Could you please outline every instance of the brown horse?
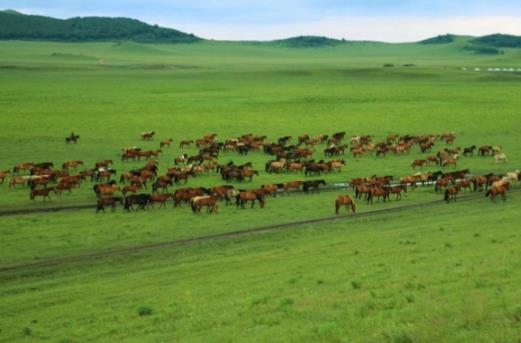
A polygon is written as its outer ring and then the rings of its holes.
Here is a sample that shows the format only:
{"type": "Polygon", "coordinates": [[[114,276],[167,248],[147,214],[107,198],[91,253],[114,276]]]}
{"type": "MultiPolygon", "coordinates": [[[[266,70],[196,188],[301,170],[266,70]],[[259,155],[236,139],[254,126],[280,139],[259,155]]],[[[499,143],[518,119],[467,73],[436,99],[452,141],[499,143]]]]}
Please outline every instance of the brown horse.
{"type": "Polygon", "coordinates": [[[170,146],[173,141],[172,137],[167,139],[163,140],[160,143],[160,149],[162,149],[164,147],[170,147],[170,146]]]}
{"type": "Polygon", "coordinates": [[[402,196],[401,192],[407,193],[407,185],[403,184],[399,184],[401,185],[391,186],[387,188],[390,194],[396,194],[396,200],[401,200],[402,196]]]}
{"type": "Polygon", "coordinates": [[[506,193],[508,189],[508,183],[507,185],[492,187],[485,193],[485,197],[490,197],[492,201],[496,201],[495,200],[498,195],[501,195],[503,201],[506,201],[506,193]]]}
{"type": "Polygon", "coordinates": [[[290,189],[294,189],[299,190],[300,186],[302,185],[304,181],[300,181],[300,180],[298,181],[292,181],[284,183],[284,192],[289,195],[289,191],[290,189]]]}
{"type": "Polygon", "coordinates": [[[121,197],[107,197],[105,198],[101,198],[97,200],[97,204],[96,213],[98,213],[101,209],[104,213],[105,211],[104,206],[108,205],[111,206],[112,211],[115,211],[116,205],[119,202],[122,206],[123,204],[123,198],[121,197]]]}
{"type": "Polygon", "coordinates": [[[389,190],[385,188],[378,185],[373,185],[375,186],[372,186],[368,194],[367,200],[367,204],[371,203],[372,205],[373,203],[373,198],[377,196],[377,204],[379,201],[380,197],[382,197],[384,202],[389,199],[389,190]]]}
{"type": "Polygon", "coordinates": [[[460,192],[463,189],[467,189],[470,191],[472,191],[472,183],[470,179],[464,179],[457,182],[456,186],[460,192]]]}
{"type": "Polygon", "coordinates": [[[32,189],[30,195],[30,199],[33,200],[34,200],[36,196],[42,196],[44,201],[47,199],[51,200],[50,195],[48,195],[52,192],[56,193],[56,191],[55,187],[47,187],[49,188],[37,189],[32,189]]]}
{"type": "Polygon", "coordinates": [[[99,168],[103,167],[106,168],[110,165],[113,164],[113,160],[109,159],[105,159],[107,160],[101,160],[96,162],[95,164],[95,168],[99,168]]]}
{"type": "Polygon", "coordinates": [[[10,170],[2,170],[4,171],[0,171],[0,184],[3,184],[4,183],[5,179],[11,172],[10,170]]]}
{"type": "Polygon", "coordinates": [[[245,209],[245,204],[249,201],[251,201],[251,208],[253,208],[256,200],[258,200],[261,208],[264,208],[265,203],[264,198],[263,196],[255,192],[251,191],[243,191],[238,194],[236,199],[237,203],[237,207],[239,204],[242,209],[245,209]]]}
{"type": "Polygon", "coordinates": [[[349,213],[349,206],[354,214],[355,212],[356,214],[356,206],[354,201],[351,197],[350,195],[341,195],[336,198],[335,203],[335,212],[338,216],[339,210],[341,206],[345,206],[347,212],[348,211],[349,213]]]}
{"type": "Polygon", "coordinates": [[[155,134],[155,131],[146,131],[148,132],[144,132],[140,134],[141,138],[144,140],[151,140],[155,134]]]}
{"type": "Polygon", "coordinates": [[[197,196],[191,199],[190,202],[193,213],[197,213],[198,212],[200,213],[203,206],[207,207],[207,212],[211,213],[215,212],[216,214],[218,209],[218,205],[217,203],[219,199],[218,195],[215,194],[213,195],[197,196]]]}
{"type": "Polygon", "coordinates": [[[149,201],[148,206],[154,208],[154,203],[158,202],[160,203],[160,207],[158,208],[166,208],[166,203],[169,199],[173,199],[175,194],[171,193],[162,193],[160,194],[150,194],[150,198],[149,201]]]}
{"type": "Polygon", "coordinates": [[[428,163],[428,161],[426,160],[421,159],[423,160],[413,160],[410,164],[413,169],[414,169],[419,166],[419,167],[424,168],[422,167],[428,163]]]}
{"type": "Polygon", "coordinates": [[[444,195],[444,199],[447,203],[451,201],[451,200],[456,201],[457,199],[457,195],[459,191],[459,188],[457,187],[448,187],[445,191],[444,195]]]}
{"type": "Polygon", "coordinates": [[[126,185],[128,186],[124,186],[122,190],[123,195],[126,197],[127,193],[131,193],[135,194],[138,190],[142,189],[142,186],[140,185],[126,185]]]}
{"type": "Polygon", "coordinates": [[[181,142],[180,140],[179,148],[184,148],[186,146],[191,146],[189,145],[193,144],[193,140],[182,140],[181,142]]]}
{"type": "Polygon", "coordinates": [[[83,166],[84,165],[84,161],[80,160],[68,160],[70,161],[65,161],[62,165],[62,169],[66,169],[71,168],[75,169],[79,166],[83,166]]]}

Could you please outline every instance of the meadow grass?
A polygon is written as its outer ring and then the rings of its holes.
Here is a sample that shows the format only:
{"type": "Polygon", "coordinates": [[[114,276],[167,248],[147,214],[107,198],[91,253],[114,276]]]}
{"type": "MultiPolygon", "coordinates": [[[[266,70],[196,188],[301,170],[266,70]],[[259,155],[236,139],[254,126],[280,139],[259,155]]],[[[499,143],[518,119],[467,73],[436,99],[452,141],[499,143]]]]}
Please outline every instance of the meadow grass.
{"type": "Polygon", "coordinates": [[[519,298],[519,257],[518,203],[521,197],[516,193],[505,203],[489,204],[488,214],[483,216],[483,207],[471,202],[431,207],[427,217],[424,210],[413,210],[376,217],[355,219],[236,239],[141,253],[37,270],[2,273],[0,285],[3,323],[0,342],[49,340],[62,342],[93,341],[273,342],[322,341],[355,342],[514,342],[520,339],[519,298]]]}
{"type": "MultiPolygon", "coordinates": [[[[2,273],[0,287],[2,324],[0,342],[44,340],[59,341],[357,341],[417,342],[448,341],[478,342],[519,340],[520,319],[517,262],[519,194],[513,193],[505,204],[484,199],[420,210],[410,210],[370,219],[358,219],[218,243],[211,243],[44,269],[2,273]]],[[[146,149],[158,148],[160,139],[172,137],[175,144],[160,157],[161,172],[181,153],[195,154],[196,148],[178,149],[176,142],[214,132],[222,139],[252,133],[268,136],[269,142],[285,135],[316,134],[346,131],[348,135],[373,134],[378,141],[391,133],[410,134],[456,132],[455,146],[502,144],[510,163],[498,166],[491,158],[462,157],[458,168],[469,168],[473,174],[519,169],[521,161],[520,75],[465,71],[461,67],[515,66],[520,50],[507,50],[503,56],[482,56],[463,51],[461,40],[448,45],[357,43],[322,49],[293,49],[262,43],[205,42],[196,44],[78,43],[0,42],[0,170],[25,161],[61,163],[70,159],[83,159],[89,166],[99,159],[114,159],[118,172],[142,166],[143,162],[119,162],[121,147],[138,145],[146,149]],[[157,136],[153,142],[140,142],[139,132],[155,129],[157,136]],[[72,130],[81,135],[78,145],[65,145],[64,139],[72,130]],[[395,63],[395,68],[383,68],[383,63],[395,63]],[[411,68],[403,67],[404,62],[417,65],[411,68]]],[[[160,242],[332,215],[334,198],[342,191],[316,195],[269,198],[265,210],[220,206],[218,215],[193,215],[187,207],[127,214],[121,211],[96,215],[92,210],[0,217],[0,266],[155,242],[160,242]]],[[[409,155],[382,158],[342,156],[348,163],[342,172],[320,176],[331,182],[375,174],[396,176],[411,174],[410,160],[425,157],[415,147],[409,155]]],[[[27,189],[0,187],[0,206],[4,209],[95,203],[91,182],[73,192],[52,198],[50,204],[29,200],[27,189]]],[[[428,188],[409,192],[402,201],[370,206],[359,204],[360,212],[439,199],[441,195],[428,188]]],[[[220,162],[252,163],[260,171],[271,157],[257,151],[243,157],[231,152],[220,154],[220,162]]],[[[262,174],[251,182],[235,186],[249,187],[304,178],[303,174],[262,174]]],[[[188,186],[213,186],[223,183],[216,174],[189,179],[188,186]]],[[[324,158],[319,145],[314,158],[324,158]]],[[[434,153],[446,144],[436,143],[434,153]]]]}

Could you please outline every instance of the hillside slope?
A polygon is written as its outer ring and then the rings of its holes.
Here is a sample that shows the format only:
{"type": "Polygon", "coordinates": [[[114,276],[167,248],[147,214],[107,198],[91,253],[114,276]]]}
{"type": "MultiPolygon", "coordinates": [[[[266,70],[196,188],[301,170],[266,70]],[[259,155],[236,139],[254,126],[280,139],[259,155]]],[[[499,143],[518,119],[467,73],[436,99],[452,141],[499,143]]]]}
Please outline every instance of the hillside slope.
{"type": "Polygon", "coordinates": [[[138,20],[126,18],[88,17],[78,17],[65,20],[42,16],[32,15],[26,15],[10,10],[0,11],[0,39],[36,40],[73,41],[98,41],[121,40],[130,40],[140,42],[192,42],[200,40],[197,36],[176,30],[149,25],[138,20]]]}

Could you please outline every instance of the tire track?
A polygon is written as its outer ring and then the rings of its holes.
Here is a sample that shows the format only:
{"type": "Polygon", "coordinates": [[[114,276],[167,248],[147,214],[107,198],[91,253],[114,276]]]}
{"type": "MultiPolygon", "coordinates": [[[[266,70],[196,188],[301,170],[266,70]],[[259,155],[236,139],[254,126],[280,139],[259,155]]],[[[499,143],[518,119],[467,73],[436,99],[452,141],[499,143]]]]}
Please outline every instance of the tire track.
{"type": "MultiPolygon", "coordinates": [[[[198,244],[198,243],[230,239],[283,230],[293,229],[312,224],[323,223],[347,220],[354,220],[364,218],[370,218],[393,213],[412,209],[427,208],[446,204],[445,200],[434,200],[434,201],[363,212],[354,214],[330,216],[313,219],[283,223],[246,229],[204,236],[161,242],[129,246],[120,248],[116,248],[75,255],[51,258],[47,258],[39,261],[22,263],[0,266],[0,273],[5,273],[15,271],[22,271],[34,268],[43,268],[68,264],[72,263],[130,254],[150,250],[159,250],[181,246],[198,244]]],[[[472,193],[467,195],[459,197],[457,202],[465,202],[479,199],[483,199],[483,193],[472,193]]],[[[511,192],[520,192],[521,188],[511,189],[511,192]]]]}

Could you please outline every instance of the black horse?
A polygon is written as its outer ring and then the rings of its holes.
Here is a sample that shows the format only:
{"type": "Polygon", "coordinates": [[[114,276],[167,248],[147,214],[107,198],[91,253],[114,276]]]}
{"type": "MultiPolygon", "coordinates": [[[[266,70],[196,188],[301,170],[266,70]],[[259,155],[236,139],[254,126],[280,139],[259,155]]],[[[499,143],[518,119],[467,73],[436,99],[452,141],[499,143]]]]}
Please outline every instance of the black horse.
{"type": "Polygon", "coordinates": [[[143,194],[131,195],[125,198],[125,202],[124,207],[126,211],[134,210],[134,205],[137,205],[137,210],[146,210],[146,207],[150,201],[150,196],[151,195],[142,193],[143,194]]]}
{"type": "Polygon", "coordinates": [[[67,137],[65,138],[65,142],[68,143],[77,143],[77,142],[80,137],[79,135],[74,134],[74,132],[70,132],[72,133],[67,137]]]}
{"type": "Polygon", "coordinates": [[[474,155],[474,151],[476,148],[476,146],[474,145],[470,146],[472,147],[468,147],[464,148],[463,155],[466,156],[470,155],[474,155]]]}
{"type": "Polygon", "coordinates": [[[303,191],[304,193],[315,192],[319,193],[319,186],[322,185],[326,185],[326,184],[325,180],[312,180],[308,181],[305,181],[303,184],[303,191]]]}

